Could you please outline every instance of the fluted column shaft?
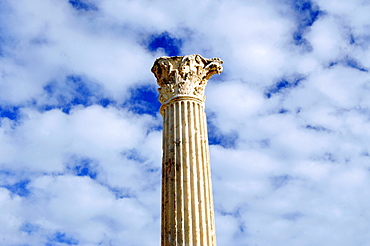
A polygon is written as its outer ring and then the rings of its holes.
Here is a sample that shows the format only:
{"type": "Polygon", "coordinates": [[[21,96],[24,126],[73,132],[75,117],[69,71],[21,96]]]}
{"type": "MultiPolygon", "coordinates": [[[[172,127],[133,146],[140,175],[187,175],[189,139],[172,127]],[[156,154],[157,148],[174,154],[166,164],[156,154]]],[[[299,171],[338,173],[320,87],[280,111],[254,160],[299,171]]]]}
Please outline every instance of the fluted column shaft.
{"type": "Polygon", "coordinates": [[[218,58],[206,59],[198,55],[189,55],[187,56],[163,57],[158,58],[151,69],[157,79],[160,95],[159,99],[162,104],[161,111],[163,118],[163,152],[162,175],[162,205],[161,246],[216,246],[214,213],[212,191],[206,118],[204,107],[205,96],[204,91],[208,80],[211,76],[222,72],[222,61],[218,58]]]}
{"type": "Polygon", "coordinates": [[[206,117],[204,110],[204,103],[198,99],[187,97],[189,98],[176,98],[167,104],[162,106],[162,111],[164,119],[163,132],[163,153],[162,186],[162,246],[183,245],[187,245],[202,246],[207,245],[212,246],[216,245],[213,202],[209,157],[206,117]]]}

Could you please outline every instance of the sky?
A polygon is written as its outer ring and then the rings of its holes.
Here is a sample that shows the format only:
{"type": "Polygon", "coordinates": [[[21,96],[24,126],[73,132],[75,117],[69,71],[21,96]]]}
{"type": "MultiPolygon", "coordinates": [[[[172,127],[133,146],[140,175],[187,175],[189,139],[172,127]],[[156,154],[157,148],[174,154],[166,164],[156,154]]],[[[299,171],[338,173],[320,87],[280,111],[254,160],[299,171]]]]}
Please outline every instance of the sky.
{"type": "Polygon", "coordinates": [[[156,80],[150,70],[157,56],[199,54],[207,58],[220,57],[224,62],[222,75],[213,75],[206,88],[206,108],[209,138],[218,246],[328,246],[369,245],[370,215],[370,0],[364,0],[227,0],[179,1],[157,0],[0,0],[0,246],[65,246],[70,245],[93,246],[152,246],[160,244],[160,211],[162,118],[160,114],[156,80]]]}

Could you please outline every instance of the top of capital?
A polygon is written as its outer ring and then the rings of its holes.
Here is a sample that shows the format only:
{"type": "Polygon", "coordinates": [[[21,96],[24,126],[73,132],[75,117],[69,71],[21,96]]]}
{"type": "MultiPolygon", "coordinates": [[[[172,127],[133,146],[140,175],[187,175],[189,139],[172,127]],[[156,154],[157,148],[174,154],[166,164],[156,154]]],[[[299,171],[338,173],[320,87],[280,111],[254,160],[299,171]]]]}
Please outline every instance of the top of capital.
{"type": "Polygon", "coordinates": [[[220,58],[215,58],[207,59],[197,54],[193,54],[193,55],[169,57],[165,56],[157,58],[151,70],[154,74],[160,87],[158,90],[160,93],[159,101],[163,104],[175,97],[182,96],[189,96],[197,98],[203,101],[204,99],[204,90],[208,80],[215,74],[220,74],[223,70],[222,66],[223,62],[220,58]]]}

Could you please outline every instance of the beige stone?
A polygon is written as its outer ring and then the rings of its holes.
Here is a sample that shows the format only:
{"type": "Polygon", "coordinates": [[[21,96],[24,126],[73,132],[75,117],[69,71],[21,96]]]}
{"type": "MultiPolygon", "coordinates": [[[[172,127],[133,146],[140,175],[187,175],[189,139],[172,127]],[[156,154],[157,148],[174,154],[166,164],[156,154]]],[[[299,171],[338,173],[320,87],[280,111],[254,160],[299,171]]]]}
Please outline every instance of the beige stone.
{"type": "Polygon", "coordinates": [[[151,69],[158,81],[160,95],[159,99],[162,104],[161,111],[163,118],[163,147],[162,170],[162,209],[161,232],[161,246],[180,246],[184,245],[201,246],[216,246],[213,200],[206,118],[204,107],[205,98],[204,92],[208,79],[214,74],[222,72],[222,61],[218,58],[206,59],[198,55],[187,55],[189,56],[163,57],[158,58],[151,69]]]}

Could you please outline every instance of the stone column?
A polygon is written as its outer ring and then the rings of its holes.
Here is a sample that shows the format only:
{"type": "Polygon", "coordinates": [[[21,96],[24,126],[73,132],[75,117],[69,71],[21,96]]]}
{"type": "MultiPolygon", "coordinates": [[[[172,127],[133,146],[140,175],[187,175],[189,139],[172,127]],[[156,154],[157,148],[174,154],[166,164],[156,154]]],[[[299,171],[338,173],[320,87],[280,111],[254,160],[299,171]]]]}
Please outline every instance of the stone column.
{"type": "Polygon", "coordinates": [[[162,104],[160,111],[163,117],[163,148],[162,171],[162,205],[161,246],[180,246],[184,245],[195,246],[216,246],[216,240],[213,201],[208,142],[206,117],[204,109],[204,90],[208,80],[213,74],[218,74],[222,72],[222,61],[218,58],[206,59],[198,55],[187,55],[189,56],[163,57],[158,58],[151,69],[158,81],[160,95],[159,99],[162,104]]]}

